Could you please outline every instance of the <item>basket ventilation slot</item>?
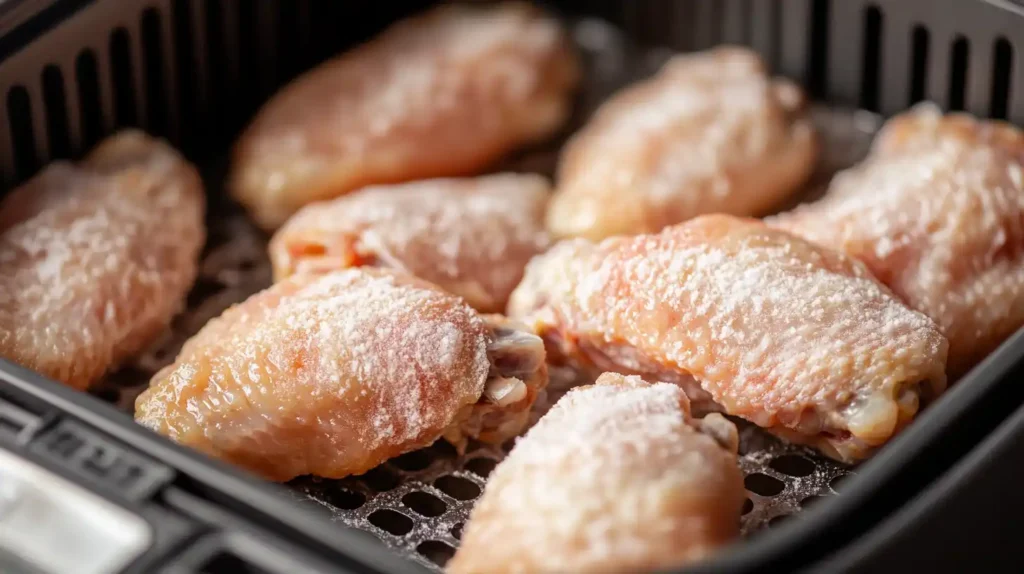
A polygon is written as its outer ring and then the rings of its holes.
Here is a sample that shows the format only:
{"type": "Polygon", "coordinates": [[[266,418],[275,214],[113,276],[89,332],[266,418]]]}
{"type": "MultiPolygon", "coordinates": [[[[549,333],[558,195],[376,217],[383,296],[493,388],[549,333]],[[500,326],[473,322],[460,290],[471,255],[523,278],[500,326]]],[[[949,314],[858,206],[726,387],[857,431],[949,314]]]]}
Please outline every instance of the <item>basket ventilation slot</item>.
{"type": "Polygon", "coordinates": [[[911,76],[910,92],[908,104],[912,105],[924,100],[926,88],[925,79],[925,71],[928,65],[929,49],[929,32],[922,26],[915,26],[912,33],[911,76]]]}
{"type": "Polygon", "coordinates": [[[71,153],[71,145],[69,137],[69,122],[63,74],[59,68],[53,65],[49,65],[44,69],[42,79],[46,124],[51,158],[68,158],[71,153]]]}
{"type": "Polygon", "coordinates": [[[96,54],[91,50],[84,50],[77,56],[75,75],[78,86],[78,99],[81,112],[80,117],[83,148],[87,149],[92,147],[102,138],[104,130],[103,112],[96,54]]]}
{"type": "Polygon", "coordinates": [[[1024,44],[1024,26],[1005,10],[979,3],[941,2],[948,10],[938,9],[923,13],[913,5],[895,0],[860,1],[856,0],[815,0],[808,68],[811,87],[835,103],[855,105],[886,114],[894,114],[917,102],[929,99],[950,110],[964,110],[980,116],[1009,119],[1019,124],[1024,122],[1024,71],[1014,61],[1014,47],[1024,44]],[[950,28],[950,21],[958,23],[956,28],[950,28]],[[815,55],[823,50],[827,55],[815,55]]]}

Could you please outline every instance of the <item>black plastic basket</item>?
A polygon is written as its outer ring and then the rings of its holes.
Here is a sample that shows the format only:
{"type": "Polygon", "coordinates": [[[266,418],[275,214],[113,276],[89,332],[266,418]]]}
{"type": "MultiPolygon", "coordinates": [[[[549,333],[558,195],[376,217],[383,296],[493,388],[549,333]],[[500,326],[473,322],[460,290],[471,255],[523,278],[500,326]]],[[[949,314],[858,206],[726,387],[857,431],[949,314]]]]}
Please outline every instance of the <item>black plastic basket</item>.
{"type": "MultiPolygon", "coordinates": [[[[137,125],[169,138],[210,172],[252,112],[278,87],[322,59],[366,39],[392,21],[433,2],[351,2],[303,0],[5,0],[0,5],[0,172],[8,189],[54,158],[75,157],[120,126],[137,125]]],[[[588,14],[607,20],[638,42],[683,50],[703,49],[721,43],[747,44],[757,49],[776,72],[797,79],[820,101],[892,115],[925,98],[948,108],[1024,123],[1024,6],[1008,0],[567,0],[547,3],[566,16],[588,14]]],[[[344,528],[282,489],[179,447],[135,425],[129,417],[98,398],[76,392],[0,360],[0,448],[16,452],[144,517],[155,533],[153,548],[128,568],[132,572],[398,572],[419,570],[368,534],[344,528]]],[[[792,520],[734,545],[692,570],[746,572],[867,565],[873,556],[872,527],[890,516],[953,465],[970,464],[975,453],[957,462],[1024,402],[1024,333],[1018,333],[919,417],[916,422],[842,484],[839,495],[792,520]],[[857,538],[856,552],[837,562],[821,562],[857,538]]],[[[945,477],[934,486],[944,495],[971,495],[970,489],[943,488],[945,477]]],[[[211,232],[221,223],[213,210],[211,232]]]]}

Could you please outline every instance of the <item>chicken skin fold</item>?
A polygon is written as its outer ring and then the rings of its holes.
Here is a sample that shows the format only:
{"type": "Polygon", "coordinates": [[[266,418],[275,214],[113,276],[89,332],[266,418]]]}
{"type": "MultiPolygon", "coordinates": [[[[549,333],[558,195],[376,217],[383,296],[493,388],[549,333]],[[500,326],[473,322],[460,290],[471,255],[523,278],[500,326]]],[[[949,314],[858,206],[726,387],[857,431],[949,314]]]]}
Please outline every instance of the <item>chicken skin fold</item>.
{"type": "Polygon", "coordinates": [[[720,411],[744,418],[792,442],[811,445],[842,461],[861,460],[910,421],[921,404],[944,391],[947,341],[930,318],[905,306],[858,261],[751,219],[714,215],[697,218],[654,235],[612,238],[596,244],[580,239],[562,242],[529,264],[523,281],[511,297],[508,314],[533,328],[546,342],[550,360],[593,372],[614,371],[680,384],[699,411],[720,411]]]}
{"type": "Polygon", "coordinates": [[[499,316],[480,316],[460,299],[403,272],[359,267],[322,275],[293,275],[229,309],[186,342],[175,362],[155,375],[148,390],[136,402],[136,421],[176,441],[249,469],[269,479],[282,481],[306,474],[334,478],[363,473],[391,457],[429,445],[441,436],[461,448],[470,436],[486,442],[501,442],[519,433],[527,421],[530,407],[547,380],[543,343],[536,336],[499,316]]]}
{"type": "Polygon", "coordinates": [[[273,237],[269,250],[277,280],[295,273],[321,272],[366,265],[403,269],[460,296],[481,312],[503,312],[512,289],[519,283],[528,260],[549,246],[549,237],[543,227],[543,217],[551,186],[542,176],[510,173],[458,179],[438,179],[388,186],[373,186],[334,200],[309,205],[298,212],[273,237]]]}

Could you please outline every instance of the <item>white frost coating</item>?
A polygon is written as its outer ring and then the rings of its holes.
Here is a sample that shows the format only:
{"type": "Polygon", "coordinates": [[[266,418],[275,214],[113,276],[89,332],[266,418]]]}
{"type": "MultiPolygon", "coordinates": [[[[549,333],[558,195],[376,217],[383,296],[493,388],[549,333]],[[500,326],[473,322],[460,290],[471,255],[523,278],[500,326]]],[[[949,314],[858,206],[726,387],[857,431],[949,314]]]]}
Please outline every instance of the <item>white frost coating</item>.
{"type": "Polygon", "coordinates": [[[773,218],[768,222],[862,259],[875,274],[910,305],[934,319],[950,339],[950,374],[959,376],[1024,323],[1024,189],[1020,177],[1024,134],[1009,125],[956,115],[943,116],[933,109],[918,109],[890,121],[876,140],[872,154],[864,163],[836,176],[823,200],[773,218]]]}
{"type": "Polygon", "coordinates": [[[608,374],[595,385],[570,391],[518,442],[506,460],[497,466],[472,514],[457,555],[449,565],[450,572],[478,572],[489,562],[488,571],[610,572],[680,564],[704,555],[736,534],[743,486],[734,454],[691,426],[686,398],[677,386],[663,383],[649,385],[636,378],[608,374]]]}
{"type": "Polygon", "coordinates": [[[174,365],[157,374],[136,405],[136,420],[185,444],[238,463],[270,478],[282,480],[303,474],[337,477],[366,471],[388,458],[429,444],[459,420],[463,408],[479,401],[491,367],[487,351],[493,337],[491,327],[462,301],[404,273],[372,269],[349,269],[318,276],[299,275],[286,279],[225,312],[186,343],[174,365]]]}
{"type": "Polygon", "coordinates": [[[671,58],[654,77],[624,89],[604,104],[561,152],[556,196],[548,219],[549,227],[560,236],[580,236],[596,239],[613,235],[651,232],[701,214],[718,212],[756,216],[797,188],[810,173],[816,152],[812,127],[804,112],[800,90],[784,81],[771,79],[757,55],[744,49],[728,47],[671,58]]]}
{"type": "Polygon", "coordinates": [[[548,246],[549,238],[543,227],[543,215],[550,187],[542,176],[509,173],[462,179],[437,179],[390,186],[373,186],[331,201],[313,204],[302,209],[275,235],[269,250],[278,278],[307,268],[322,271],[350,265],[353,257],[375,259],[374,264],[406,270],[465,298],[473,305],[486,311],[502,311],[508,295],[519,281],[527,261],[548,246]],[[310,245],[318,248],[310,254],[310,245]]]}
{"type": "Polygon", "coordinates": [[[196,274],[196,259],[205,237],[202,220],[205,202],[198,174],[176,152],[163,143],[136,132],[124,132],[107,139],[79,165],[57,162],[7,197],[0,207],[0,355],[78,388],[88,387],[107,371],[152,341],[176,314],[196,274]]]}
{"type": "MultiPolygon", "coordinates": [[[[386,275],[366,280],[350,271],[329,275],[298,292],[276,311],[297,334],[316,329],[318,324],[331,324],[337,327],[333,340],[323,342],[330,345],[352,345],[351,352],[337,356],[323,352],[321,360],[341,361],[327,366],[331,371],[358,372],[363,376],[356,380],[346,379],[349,386],[358,383],[359,392],[368,392],[392,404],[386,408],[375,409],[374,427],[402,430],[398,433],[378,436],[365,435],[370,446],[377,446],[373,441],[411,441],[426,431],[428,426],[446,426],[461,403],[437,405],[436,412],[424,412],[428,402],[422,395],[423,389],[437,383],[431,380],[447,370],[464,380],[480,396],[489,367],[486,358],[486,339],[478,334],[467,356],[460,328],[443,317],[423,317],[414,321],[408,320],[422,304],[437,296],[431,291],[413,287],[396,286],[392,278],[386,275]],[[402,418],[402,425],[391,421],[395,417],[402,418]],[[468,359],[472,362],[455,364],[468,359]]],[[[450,312],[467,316],[475,326],[480,321],[455,305],[450,312]]],[[[265,335],[257,324],[250,338],[259,339],[265,335]]],[[[454,401],[466,399],[452,396],[454,401]]]]}
{"type": "Polygon", "coordinates": [[[928,381],[927,395],[943,390],[946,341],[929,318],[906,307],[856,262],[750,220],[721,216],[704,216],[654,235],[607,240],[596,246],[582,241],[562,243],[532,262],[509,304],[510,315],[532,325],[571,355],[588,356],[588,352],[557,341],[576,339],[607,353],[620,368],[696,377],[700,389],[687,389],[697,401],[701,391],[729,413],[742,416],[762,426],[796,428],[810,440],[823,430],[843,430],[842,421],[834,418],[835,411],[856,398],[880,392],[891,401],[906,386],[928,381]]]}
{"type": "Polygon", "coordinates": [[[570,95],[578,79],[578,64],[559,22],[527,4],[514,2],[489,7],[446,5],[395,24],[370,41],[318,67],[289,84],[264,107],[239,142],[231,182],[232,193],[250,208],[262,226],[274,229],[300,207],[311,202],[338,196],[371,184],[480,173],[510,150],[553,133],[570,114],[570,95]]]}

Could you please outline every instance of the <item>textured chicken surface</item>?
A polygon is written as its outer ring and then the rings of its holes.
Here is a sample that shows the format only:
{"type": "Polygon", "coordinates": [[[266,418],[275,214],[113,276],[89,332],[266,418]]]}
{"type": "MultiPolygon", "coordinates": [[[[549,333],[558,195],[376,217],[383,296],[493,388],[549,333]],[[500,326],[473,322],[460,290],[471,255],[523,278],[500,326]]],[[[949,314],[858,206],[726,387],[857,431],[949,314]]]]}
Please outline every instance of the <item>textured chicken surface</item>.
{"type": "Polygon", "coordinates": [[[329,271],[353,266],[370,265],[404,269],[461,297],[481,312],[503,312],[509,295],[521,279],[526,263],[550,244],[543,226],[543,216],[549,193],[549,183],[542,177],[534,175],[503,174],[462,179],[439,179],[388,186],[373,186],[341,198],[304,207],[271,240],[270,253],[277,280],[296,273],[329,271]]]}
{"type": "Polygon", "coordinates": [[[558,236],[575,236],[598,239],[614,235],[653,232],[702,214],[722,212],[737,215],[762,215],[799,188],[811,174],[817,153],[816,140],[799,87],[785,80],[771,80],[758,56],[744,49],[727,47],[698,54],[673,57],[655,77],[624,90],[602,106],[584,129],[572,138],[561,155],[555,195],[548,217],[548,228],[558,236]]]}
{"type": "Polygon", "coordinates": [[[895,118],[882,129],[866,162],[835,177],[825,198],[775,218],[770,223],[860,259],[905,302],[936,320],[950,341],[948,374],[955,378],[975,365],[1024,323],[1024,133],[1009,124],[979,120],[960,114],[944,116],[927,106],[895,118]]]}
{"type": "Polygon", "coordinates": [[[745,497],[742,476],[737,464],[737,432],[735,426],[716,413],[701,420],[691,420],[688,401],[678,386],[664,383],[647,384],[638,378],[605,373],[594,385],[571,390],[515,446],[509,456],[493,472],[483,495],[474,508],[457,553],[446,568],[452,574],[567,572],[637,572],[682,565],[702,558],[738,535],[741,507],[745,497]]]}
{"type": "Polygon", "coordinates": [[[186,343],[176,361],[158,373],[136,403],[136,421],[176,441],[247,468],[270,479],[283,480],[306,474],[335,478],[364,472],[396,455],[426,446],[442,436],[459,446],[470,436],[497,443],[520,432],[538,391],[547,383],[543,342],[500,317],[482,317],[457,298],[405,273],[360,267],[322,275],[294,275],[226,311],[186,343]]]}
{"type": "Polygon", "coordinates": [[[197,258],[205,237],[203,223],[205,200],[200,179],[195,169],[165,143],[131,130],[106,139],[78,165],[58,161],[0,202],[0,356],[81,390],[87,388],[114,367],[150,344],[166,327],[183,302],[197,272],[197,258]]]}
{"type": "Polygon", "coordinates": [[[571,110],[571,96],[579,78],[579,65],[566,35],[555,20],[522,2],[487,7],[445,6],[394,25],[372,41],[318,67],[286,87],[263,108],[237,145],[231,184],[232,191],[264,228],[276,228],[301,205],[337,196],[367,185],[476,174],[516,147],[549,136],[563,124],[571,110]]]}
{"type": "Polygon", "coordinates": [[[924,401],[944,391],[947,342],[931,320],[901,303],[889,290],[875,280],[860,262],[750,219],[715,215],[703,216],[653,235],[611,238],[596,245],[581,239],[565,241],[531,262],[509,305],[509,315],[522,320],[546,340],[550,360],[575,362],[577,368],[642,374],[681,385],[698,408],[741,416],[789,440],[814,446],[831,456],[847,461],[863,458],[908,422],[924,401]]]}

